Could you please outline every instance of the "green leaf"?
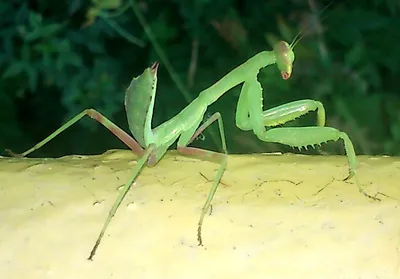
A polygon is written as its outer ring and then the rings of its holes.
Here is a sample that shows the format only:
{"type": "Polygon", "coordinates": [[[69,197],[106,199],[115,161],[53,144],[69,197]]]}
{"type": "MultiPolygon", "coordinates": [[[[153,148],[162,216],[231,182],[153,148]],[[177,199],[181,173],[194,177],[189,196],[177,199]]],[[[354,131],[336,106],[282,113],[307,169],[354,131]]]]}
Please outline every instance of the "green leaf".
{"type": "Polygon", "coordinates": [[[25,71],[25,63],[21,61],[15,61],[17,62],[13,62],[9,67],[8,66],[2,76],[2,78],[7,78],[16,76],[20,74],[25,71]]]}
{"type": "Polygon", "coordinates": [[[280,34],[284,40],[289,42],[289,41],[293,40],[293,32],[291,27],[290,27],[282,16],[278,16],[277,23],[280,34]]]}
{"type": "Polygon", "coordinates": [[[35,92],[37,88],[38,82],[38,72],[34,69],[30,67],[27,67],[26,69],[26,73],[28,77],[28,82],[29,88],[31,92],[35,92]]]}
{"type": "Polygon", "coordinates": [[[364,46],[360,43],[356,43],[350,50],[350,51],[345,54],[345,64],[350,67],[353,68],[357,65],[359,64],[359,63],[363,58],[365,53],[364,46]]]}
{"type": "Polygon", "coordinates": [[[121,6],[121,1],[119,0],[92,0],[92,2],[96,8],[103,9],[115,9],[121,6]]]}

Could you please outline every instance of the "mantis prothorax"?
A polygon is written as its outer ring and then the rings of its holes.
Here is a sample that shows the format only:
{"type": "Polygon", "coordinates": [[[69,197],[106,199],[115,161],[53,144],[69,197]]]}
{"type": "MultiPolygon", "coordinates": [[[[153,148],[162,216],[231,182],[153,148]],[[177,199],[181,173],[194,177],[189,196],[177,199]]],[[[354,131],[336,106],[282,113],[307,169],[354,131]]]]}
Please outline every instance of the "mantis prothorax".
{"type": "MultiPolygon", "coordinates": [[[[336,141],[343,139],[349,166],[348,180],[356,174],[356,157],[353,145],[347,134],[331,127],[325,127],[325,111],[322,103],[308,99],[291,102],[263,111],[262,96],[262,88],[256,77],[262,68],[276,63],[283,79],[290,79],[295,56],[293,50],[295,42],[290,45],[284,41],[280,41],[274,46],[272,51],[262,51],[241,65],[234,69],[210,87],[202,91],[190,104],[174,117],[154,129],[151,126],[156,91],[158,63],[154,63],[151,67],[145,69],[141,75],[133,79],[127,89],[125,97],[125,105],[129,127],[134,138],[129,135],[100,113],[92,109],[85,110],[73,118],[46,138],[20,155],[25,156],[41,147],[86,115],[94,119],[100,123],[127,145],[140,158],[131,175],[112,207],[88,259],[92,260],[108,226],[123,199],[145,164],[150,167],[158,163],[171,145],[178,139],[177,149],[180,153],[218,161],[220,165],[207,198],[203,207],[198,224],[197,233],[198,244],[202,246],[202,226],[205,215],[209,211],[211,203],[227,164],[227,151],[223,123],[220,113],[215,113],[200,126],[208,106],[215,102],[226,92],[239,84],[243,84],[237,105],[236,122],[237,127],[245,131],[252,130],[259,139],[266,142],[273,142],[300,148],[310,146],[319,145],[330,140],[336,141]],[[223,153],[209,151],[187,146],[214,121],[218,122],[222,145],[223,153]],[[273,127],[287,122],[315,110],[317,111],[317,126],[311,127],[285,127],[266,129],[266,127],[273,127]]],[[[369,198],[377,199],[364,192],[356,180],[359,191],[369,198]]]]}

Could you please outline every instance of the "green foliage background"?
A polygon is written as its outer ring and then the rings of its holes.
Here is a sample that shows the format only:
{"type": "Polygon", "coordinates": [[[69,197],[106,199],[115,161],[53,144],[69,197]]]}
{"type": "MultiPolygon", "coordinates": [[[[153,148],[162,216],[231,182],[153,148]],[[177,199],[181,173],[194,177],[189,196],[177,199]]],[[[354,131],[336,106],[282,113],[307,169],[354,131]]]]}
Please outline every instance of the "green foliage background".
{"type": "MultiPolygon", "coordinates": [[[[16,152],[24,151],[48,135],[66,121],[86,108],[94,108],[128,131],[123,104],[124,92],[132,77],[138,75],[154,61],[160,60],[159,81],[153,125],[158,125],[175,115],[204,88],[208,87],[232,69],[260,51],[271,48],[269,43],[275,37],[291,41],[303,27],[306,35],[295,48],[296,58],[292,78],[287,81],[282,80],[276,67],[271,65],[260,72],[259,79],[264,89],[264,107],[268,108],[294,100],[309,98],[322,101],[327,111],[327,124],[349,133],[358,154],[381,154],[400,155],[400,96],[397,83],[400,79],[400,4],[399,0],[335,1],[326,9],[322,10],[331,2],[311,0],[273,0],[269,1],[199,0],[136,0],[137,6],[148,23],[148,28],[157,40],[188,95],[184,95],[174,82],[144,28],[131,8],[114,17],[107,17],[129,1],[109,0],[32,1],[16,0],[0,2],[0,151],[4,156],[6,147],[16,152]],[[119,33],[115,27],[124,29],[119,33]]],[[[112,148],[127,148],[99,124],[89,119],[85,119],[31,156],[59,156],[69,154],[97,154],[112,148]]],[[[281,151],[294,151],[283,146],[261,142],[250,132],[241,132],[235,125],[234,118],[240,86],[226,94],[209,108],[209,115],[216,111],[221,111],[225,126],[229,153],[243,153],[281,151]]],[[[219,140],[204,132],[204,136],[193,145],[218,151],[219,140]]],[[[343,154],[342,142],[323,145],[323,153],[343,154]]],[[[294,126],[315,125],[315,113],[287,124],[294,126]]],[[[218,136],[217,129],[213,127],[214,134],[218,136]]]]}

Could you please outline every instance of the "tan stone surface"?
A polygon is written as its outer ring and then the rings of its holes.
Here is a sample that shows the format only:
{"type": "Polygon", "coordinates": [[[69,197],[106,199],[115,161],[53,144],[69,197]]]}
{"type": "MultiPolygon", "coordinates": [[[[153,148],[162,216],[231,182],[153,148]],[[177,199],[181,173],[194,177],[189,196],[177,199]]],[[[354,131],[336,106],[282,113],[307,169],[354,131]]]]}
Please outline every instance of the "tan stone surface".
{"type": "Polygon", "coordinates": [[[206,217],[203,228],[204,247],[197,247],[196,232],[199,215],[218,165],[169,153],[155,168],[145,168],[117,212],[98,250],[93,262],[86,260],[120,187],[125,183],[136,162],[133,154],[128,151],[113,150],[102,155],[89,157],[71,156],[55,159],[30,159],[0,158],[0,279],[67,278],[73,279],[84,278],[283,278],[317,278],[381,279],[400,278],[400,158],[359,156],[358,178],[367,192],[380,198],[381,202],[372,201],[359,193],[353,179],[347,182],[340,181],[348,174],[346,157],[333,156],[269,155],[265,154],[229,156],[227,170],[214,199],[212,215],[206,217]]]}

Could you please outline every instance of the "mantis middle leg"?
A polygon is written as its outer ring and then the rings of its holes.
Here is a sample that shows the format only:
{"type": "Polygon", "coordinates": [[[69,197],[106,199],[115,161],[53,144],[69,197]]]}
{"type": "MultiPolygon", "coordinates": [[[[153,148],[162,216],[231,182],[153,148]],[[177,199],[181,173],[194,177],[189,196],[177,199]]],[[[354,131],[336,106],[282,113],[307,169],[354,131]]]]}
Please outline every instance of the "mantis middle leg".
{"type": "Polygon", "coordinates": [[[203,245],[202,236],[202,226],[206,213],[210,210],[211,202],[214,196],[227,164],[227,154],[228,156],[224,131],[223,123],[221,115],[217,112],[204,122],[195,132],[189,131],[182,135],[178,143],[177,150],[179,152],[186,155],[193,156],[219,162],[220,164],[219,168],[217,172],[211,188],[206,201],[203,206],[198,224],[197,235],[198,245],[201,246],[203,245]],[[215,121],[218,121],[218,123],[221,139],[222,148],[224,153],[220,153],[187,146],[201,133],[215,121]],[[190,139],[188,141],[187,138],[191,135],[190,139]]]}
{"type": "Polygon", "coordinates": [[[355,174],[357,162],[353,145],[347,134],[332,127],[324,127],[325,123],[325,110],[320,102],[312,100],[303,100],[289,103],[264,111],[263,112],[262,93],[262,88],[256,77],[252,79],[244,82],[239,99],[237,110],[236,123],[239,128],[243,130],[252,130],[259,139],[266,142],[272,142],[300,148],[310,146],[319,145],[331,140],[335,141],[342,139],[343,141],[349,165],[349,175],[344,179],[346,180],[355,176],[357,186],[360,193],[367,197],[378,201],[379,199],[368,194],[362,189],[355,174]],[[275,128],[268,130],[264,127],[273,127],[287,122],[307,113],[313,110],[317,110],[318,116],[318,126],[310,127],[289,127],[275,128]]]}

